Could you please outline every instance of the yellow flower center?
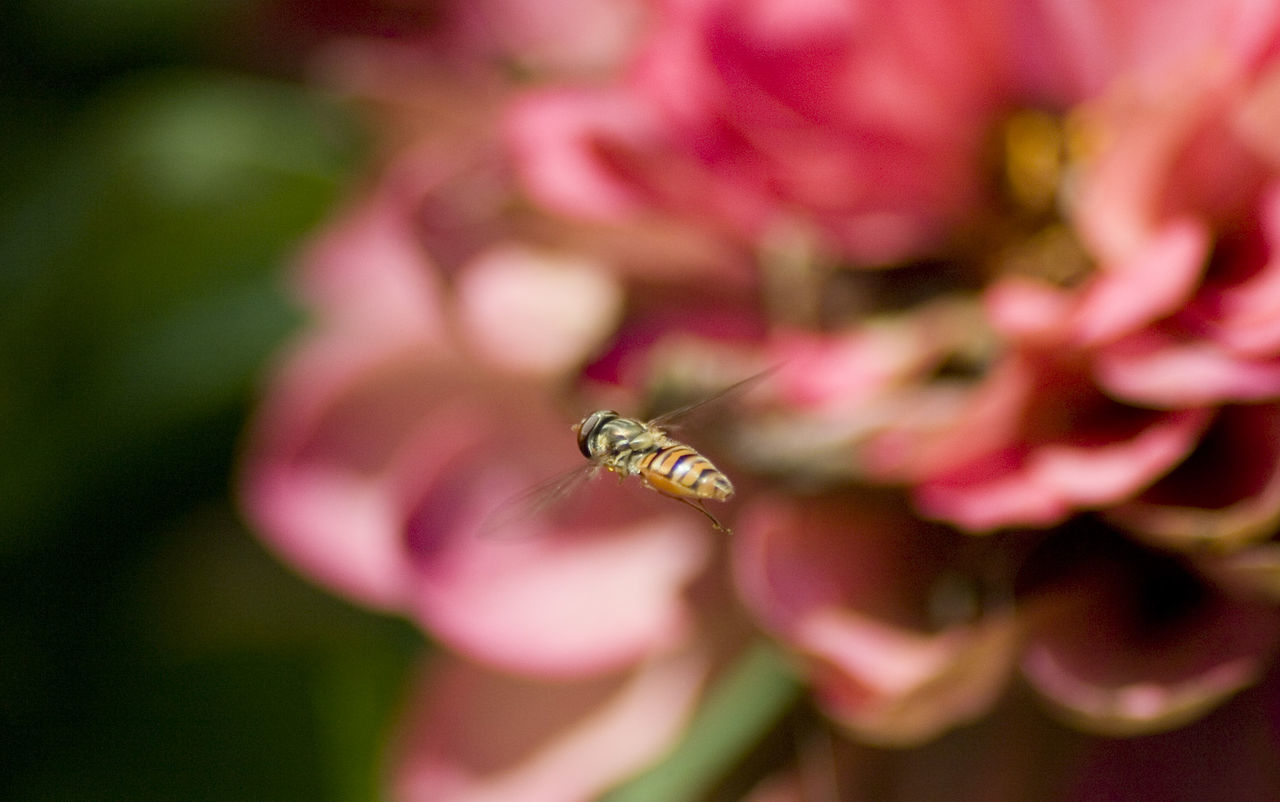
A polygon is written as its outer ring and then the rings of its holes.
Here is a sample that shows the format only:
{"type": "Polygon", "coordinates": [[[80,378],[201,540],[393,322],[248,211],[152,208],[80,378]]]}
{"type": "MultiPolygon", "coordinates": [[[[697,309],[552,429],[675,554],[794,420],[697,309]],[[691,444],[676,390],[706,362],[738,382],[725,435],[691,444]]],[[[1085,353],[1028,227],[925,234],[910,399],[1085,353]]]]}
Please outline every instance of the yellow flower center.
{"type": "Polygon", "coordinates": [[[1092,262],[1080,244],[1064,213],[1072,188],[1073,175],[1077,167],[1089,158],[1095,144],[1091,129],[1079,115],[1057,115],[1036,108],[1016,111],[1003,120],[993,136],[996,201],[993,212],[1001,218],[990,223],[985,236],[978,237],[979,257],[991,278],[1013,274],[1040,279],[1059,286],[1072,286],[1082,281],[1092,269],[1092,262]]]}

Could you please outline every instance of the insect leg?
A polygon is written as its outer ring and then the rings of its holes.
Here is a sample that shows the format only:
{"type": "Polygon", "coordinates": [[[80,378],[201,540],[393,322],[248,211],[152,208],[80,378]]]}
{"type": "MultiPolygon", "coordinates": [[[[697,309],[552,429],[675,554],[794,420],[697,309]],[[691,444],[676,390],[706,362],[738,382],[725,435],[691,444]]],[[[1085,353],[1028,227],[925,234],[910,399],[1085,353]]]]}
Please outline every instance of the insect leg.
{"type": "Polygon", "coordinates": [[[698,511],[708,518],[712,524],[713,528],[726,534],[732,534],[732,530],[726,527],[707,509],[701,498],[696,502],[684,497],[674,496],[670,497],[685,504],[698,511]]]}

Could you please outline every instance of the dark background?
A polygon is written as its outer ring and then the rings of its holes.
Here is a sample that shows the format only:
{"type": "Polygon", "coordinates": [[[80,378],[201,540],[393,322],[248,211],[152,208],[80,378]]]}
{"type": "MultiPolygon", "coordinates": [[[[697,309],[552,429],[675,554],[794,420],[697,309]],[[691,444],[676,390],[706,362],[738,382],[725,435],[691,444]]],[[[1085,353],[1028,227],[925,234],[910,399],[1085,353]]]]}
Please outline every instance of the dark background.
{"type": "Polygon", "coordinates": [[[237,445],[270,356],[304,321],[287,295],[286,267],[301,243],[361,171],[361,134],[349,111],[304,81],[308,40],[278,8],[260,3],[169,0],[26,0],[0,5],[0,510],[0,799],[369,799],[378,796],[378,757],[421,639],[408,625],[360,612],[294,576],[252,538],[230,498],[237,445]]]}

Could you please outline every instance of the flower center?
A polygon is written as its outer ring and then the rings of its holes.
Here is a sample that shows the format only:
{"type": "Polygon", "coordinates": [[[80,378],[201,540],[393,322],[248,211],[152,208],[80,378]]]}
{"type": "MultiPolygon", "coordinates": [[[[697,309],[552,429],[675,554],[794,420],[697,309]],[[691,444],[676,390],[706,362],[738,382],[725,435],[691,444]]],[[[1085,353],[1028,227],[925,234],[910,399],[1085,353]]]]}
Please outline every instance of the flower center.
{"type": "Polygon", "coordinates": [[[1036,109],[1023,109],[1010,114],[997,127],[992,136],[992,165],[995,202],[991,211],[997,217],[983,226],[977,244],[979,258],[990,278],[1016,274],[1036,278],[1064,288],[1078,284],[1092,271],[1092,262],[1075,235],[1066,215],[1075,171],[1094,152],[1094,133],[1079,115],[1058,115],[1036,109]]]}
{"type": "Polygon", "coordinates": [[[1072,136],[1064,119],[1039,110],[1023,110],[1011,114],[1000,127],[997,134],[1000,140],[1003,191],[1005,195],[1017,208],[1036,215],[1049,214],[1056,206],[1060,186],[1064,183],[1064,176],[1069,172],[1073,147],[1072,136]]]}

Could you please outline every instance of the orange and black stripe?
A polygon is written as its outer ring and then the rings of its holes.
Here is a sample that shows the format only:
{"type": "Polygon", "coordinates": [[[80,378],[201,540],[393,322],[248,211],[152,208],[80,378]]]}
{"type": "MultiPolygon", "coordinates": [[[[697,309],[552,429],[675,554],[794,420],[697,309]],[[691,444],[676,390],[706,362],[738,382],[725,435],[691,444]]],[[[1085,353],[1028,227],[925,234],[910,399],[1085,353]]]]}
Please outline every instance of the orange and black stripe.
{"type": "Polygon", "coordinates": [[[642,456],[639,462],[639,474],[654,488],[669,495],[703,499],[724,500],[732,496],[733,488],[728,478],[706,458],[687,445],[675,443],[657,449],[642,456]]]}

